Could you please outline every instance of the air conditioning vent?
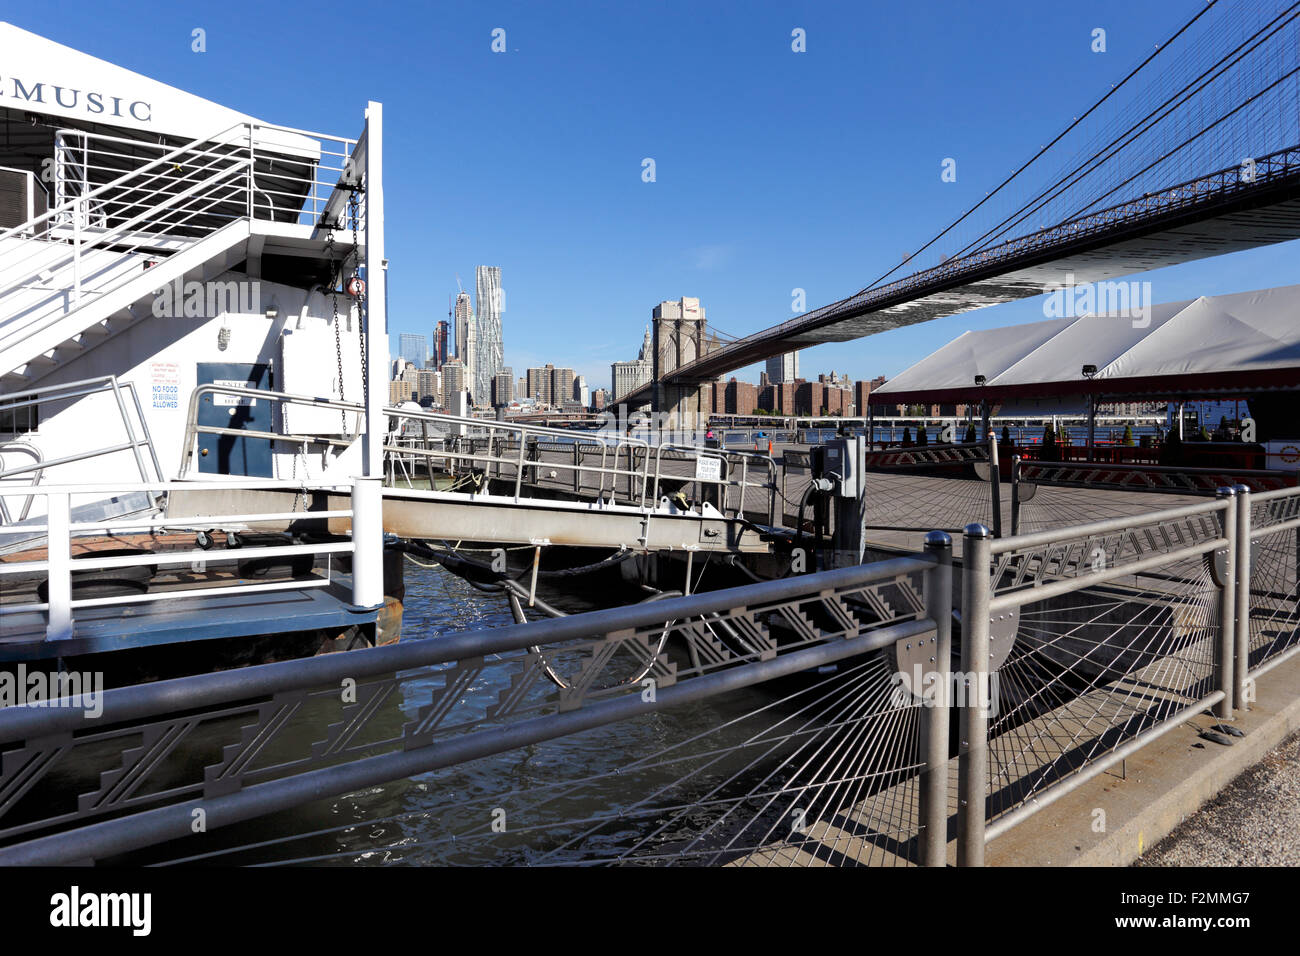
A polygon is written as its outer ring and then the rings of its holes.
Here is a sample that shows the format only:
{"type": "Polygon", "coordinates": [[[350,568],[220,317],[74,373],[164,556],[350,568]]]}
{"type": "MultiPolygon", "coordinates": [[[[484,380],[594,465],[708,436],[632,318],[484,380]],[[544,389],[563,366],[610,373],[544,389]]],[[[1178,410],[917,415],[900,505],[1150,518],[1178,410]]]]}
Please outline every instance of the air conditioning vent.
{"type": "MultiPolygon", "coordinates": [[[[22,170],[0,167],[0,231],[20,226],[43,214],[47,210],[46,191],[31,172],[22,170]]],[[[33,231],[44,232],[43,223],[41,228],[24,233],[30,236],[33,231]]]]}

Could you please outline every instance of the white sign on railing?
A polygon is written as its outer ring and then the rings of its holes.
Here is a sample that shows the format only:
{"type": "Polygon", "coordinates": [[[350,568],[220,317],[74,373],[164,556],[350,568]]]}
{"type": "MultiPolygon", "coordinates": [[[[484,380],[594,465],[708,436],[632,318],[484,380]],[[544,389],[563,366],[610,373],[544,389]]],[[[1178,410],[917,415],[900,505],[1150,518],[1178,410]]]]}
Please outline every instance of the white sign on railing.
{"type": "Polygon", "coordinates": [[[722,481],[722,459],[702,456],[696,459],[695,479],[705,481],[722,481]]]}

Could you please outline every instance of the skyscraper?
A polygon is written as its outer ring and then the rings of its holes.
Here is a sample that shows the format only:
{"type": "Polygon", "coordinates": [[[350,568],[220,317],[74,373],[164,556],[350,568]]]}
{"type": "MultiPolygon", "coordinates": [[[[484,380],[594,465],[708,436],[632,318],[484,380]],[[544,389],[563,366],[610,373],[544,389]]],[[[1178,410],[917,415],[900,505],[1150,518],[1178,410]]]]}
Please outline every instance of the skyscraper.
{"type": "Polygon", "coordinates": [[[469,393],[471,407],[478,394],[476,378],[478,349],[477,344],[477,322],[472,316],[467,323],[467,329],[465,349],[462,357],[464,364],[464,390],[469,393]]]}
{"type": "Polygon", "coordinates": [[[399,355],[403,361],[411,363],[418,369],[424,367],[428,358],[427,341],[425,335],[412,333],[399,333],[399,355]]]}
{"type": "Polygon", "coordinates": [[[767,376],[770,384],[777,384],[795,381],[799,376],[799,368],[798,351],[788,353],[768,358],[766,365],[767,376]]]}
{"type": "Polygon", "coordinates": [[[462,291],[456,297],[451,316],[453,321],[455,340],[454,344],[455,356],[465,361],[470,326],[472,322],[471,299],[469,293],[462,291]]]}
{"type": "Polygon", "coordinates": [[[491,402],[490,390],[493,379],[504,366],[502,315],[504,304],[501,286],[501,267],[476,266],[475,333],[475,349],[472,362],[467,364],[473,367],[474,398],[480,403],[491,402]]]}
{"type": "Polygon", "coordinates": [[[450,332],[448,320],[440,320],[435,327],[432,358],[434,367],[439,368],[446,363],[449,357],[448,342],[450,332]]]}

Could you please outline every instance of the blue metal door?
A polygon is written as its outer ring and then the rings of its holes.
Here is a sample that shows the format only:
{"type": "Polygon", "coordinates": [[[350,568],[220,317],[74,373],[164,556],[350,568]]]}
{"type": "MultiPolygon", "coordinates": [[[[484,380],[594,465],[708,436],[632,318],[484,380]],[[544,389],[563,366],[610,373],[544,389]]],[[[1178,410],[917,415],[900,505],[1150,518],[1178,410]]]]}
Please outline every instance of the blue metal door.
{"type": "MultiPolygon", "coordinates": [[[[271,440],[242,436],[205,434],[198,435],[200,473],[273,477],[271,447],[271,440]]],[[[198,424],[207,426],[256,431],[272,431],[272,412],[270,403],[263,399],[224,394],[204,394],[198,412],[198,424]]],[[[197,363],[197,383],[269,390],[272,386],[270,364],[222,363],[197,363]]]]}

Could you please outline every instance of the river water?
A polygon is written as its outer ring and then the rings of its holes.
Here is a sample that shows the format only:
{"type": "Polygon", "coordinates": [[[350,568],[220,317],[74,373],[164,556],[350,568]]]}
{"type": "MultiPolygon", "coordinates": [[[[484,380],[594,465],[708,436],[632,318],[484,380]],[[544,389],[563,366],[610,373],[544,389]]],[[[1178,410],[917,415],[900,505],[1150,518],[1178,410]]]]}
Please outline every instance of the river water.
{"type": "MultiPolygon", "coordinates": [[[[590,863],[631,851],[651,859],[689,847],[701,861],[726,842],[728,825],[710,826],[720,816],[719,806],[693,807],[699,799],[750,790],[751,778],[769,772],[784,750],[768,748],[757,764],[754,750],[735,747],[808,703],[813,691],[839,679],[833,676],[801,675],[781,682],[617,723],[571,736],[311,804],[151,851],[138,862],[190,860],[197,863],[284,865],[303,862],[321,865],[590,863]],[[709,836],[695,846],[690,842],[707,828],[709,836]]],[[[503,597],[480,591],[444,569],[419,567],[407,562],[403,641],[429,639],[465,630],[500,627],[514,623],[503,597]]],[[[382,717],[392,729],[413,718],[437,684],[421,678],[403,684],[403,701],[382,717]]],[[[624,601],[627,595],[540,591],[538,595],[570,614],[624,601]]],[[[487,667],[467,693],[489,703],[508,685],[507,669],[487,667]]],[[[764,803],[733,797],[746,812],[733,814],[737,822],[765,813],[764,803]]],[[[766,809],[778,824],[783,806],[766,809]]],[[[779,765],[772,779],[777,788],[783,777],[779,765]]],[[[301,731],[319,737],[319,726],[301,731]]]]}

